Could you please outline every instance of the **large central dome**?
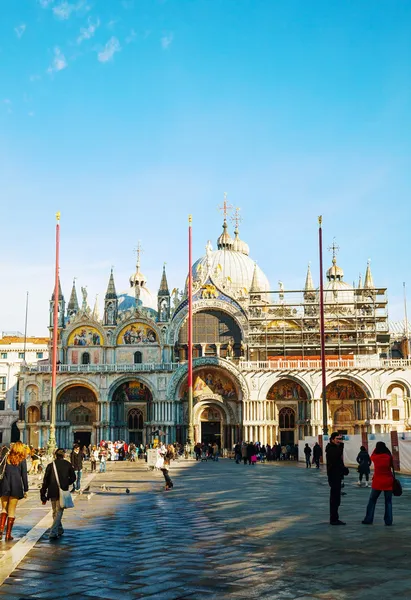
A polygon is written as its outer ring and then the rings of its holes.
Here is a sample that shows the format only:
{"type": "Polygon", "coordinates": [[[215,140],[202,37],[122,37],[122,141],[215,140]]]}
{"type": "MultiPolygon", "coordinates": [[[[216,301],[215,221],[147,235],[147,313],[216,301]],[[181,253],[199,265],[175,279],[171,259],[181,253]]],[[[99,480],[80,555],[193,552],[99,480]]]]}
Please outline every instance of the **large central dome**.
{"type": "Polygon", "coordinates": [[[195,262],[192,268],[194,282],[204,282],[208,275],[224,291],[235,296],[247,296],[252,286],[259,291],[270,291],[269,281],[264,273],[248,255],[249,251],[248,245],[240,239],[236,227],[234,240],[227,231],[227,224],[224,220],[223,231],[217,241],[217,250],[213,250],[210,240],[206,245],[206,254],[195,262]]]}

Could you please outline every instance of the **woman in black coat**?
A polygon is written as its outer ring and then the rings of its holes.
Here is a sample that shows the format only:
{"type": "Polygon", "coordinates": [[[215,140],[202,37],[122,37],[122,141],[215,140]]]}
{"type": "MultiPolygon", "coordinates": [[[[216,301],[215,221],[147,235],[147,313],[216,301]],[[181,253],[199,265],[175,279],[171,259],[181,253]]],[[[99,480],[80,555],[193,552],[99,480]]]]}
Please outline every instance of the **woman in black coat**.
{"type": "Polygon", "coordinates": [[[369,487],[369,480],[371,461],[369,454],[364,446],[361,446],[360,451],[356,459],[359,466],[358,465],[359,480],[357,484],[358,486],[362,486],[362,479],[365,475],[366,483],[366,487],[369,487]]]}
{"type": "MultiPolygon", "coordinates": [[[[28,488],[27,465],[26,461],[27,453],[27,447],[20,442],[16,442],[12,447],[9,453],[3,456],[4,475],[0,482],[0,490],[2,509],[0,517],[0,540],[2,536],[7,522],[6,536],[5,541],[13,540],[11,534],[15,519],[15,513],[18,502],[21,499],[27,497],[28,488]]],[[[3,473],[3,467],[0,472],[3,473]]]]}

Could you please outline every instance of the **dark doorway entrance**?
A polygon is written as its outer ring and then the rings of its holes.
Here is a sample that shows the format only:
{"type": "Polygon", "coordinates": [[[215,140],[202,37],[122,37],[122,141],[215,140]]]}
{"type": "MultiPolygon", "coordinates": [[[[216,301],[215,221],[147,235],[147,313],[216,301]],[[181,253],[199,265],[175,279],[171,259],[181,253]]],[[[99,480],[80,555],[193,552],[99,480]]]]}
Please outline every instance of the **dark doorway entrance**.
{"type": "Polygon", "coordinates": [[[90,445],[91,441],[91,432],[80,431],[76,431],[75,433],[74,431],[74,443],[76,443],[80,445],[80,447],[86,446],[87,447],[90,445]]]}
{"type": "Polygon", "coordinates": [[[221,422],[217,421],[213,421],[209,422],[201,422],[201,434],[202,442],[206,444],[212,443],[216,442],[221,448],[221,422]]]}
{"type": "Polygon", "coordinates": [[[139,445],[143,443],[143,432],[141,431],[129,431],[129,443],[133,443],[139,446],[139,445]]]}
{"type": "Polygon", "coordinates": [[[281,445],[294,444],[294,431],[280,431],[280,439],[281,445]]]}
{"type": "Polygon", "coordinates": [[[20,441],[20,431],[17,426],[17,422],[15,422],[12,424],[11,431],[11,442],[13,443],[19,441],[20,441]]]}

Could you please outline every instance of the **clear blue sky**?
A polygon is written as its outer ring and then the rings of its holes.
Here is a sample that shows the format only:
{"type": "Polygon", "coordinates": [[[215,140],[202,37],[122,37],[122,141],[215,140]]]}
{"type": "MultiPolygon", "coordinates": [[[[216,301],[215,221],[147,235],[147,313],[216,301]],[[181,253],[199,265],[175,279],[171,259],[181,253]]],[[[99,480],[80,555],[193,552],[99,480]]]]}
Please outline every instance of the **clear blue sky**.
{"type": "Polygon", "coordinates": [[[0,114],[1,268],[0,330],[23,329],[25,290],[30,290],[29,334],[45,334],[48,321],[48,301],[53,287],[54,215],[57,209],[62,213],[61,279],[67,300],[74,275],[79,285],[87,285],[91,302],[97,292],[102,300],[112,264],[118,291],[126,289],[135,264],[134,248],[140,238],[145,249],[141,265],[154,292],[158,289],[163,261],[167,261],[170,287],[183,287],[186,271],[186,224],[189,211],[194,217],[194,256],[200,256],[209,237],[214,244],[222,226],[218,208],[225,190],[231,203],[242,208],[242,236],[250,245],[252,254],[275,287],[280,278],[289,289],[303,284],[308,260],[312,262],[314,278],[318,283],[317,242],[317,215],[323,213],[326,246],[336,237],[341,249],[338,259],[349,282],[357,279],[370,257],[376,284],[389,287],[391,319],[402,319],[402,281],[411,285],[409,254],[411,179],[411,3],[401,0],[113,0],[2,0],[0,28],[0,114]]]}

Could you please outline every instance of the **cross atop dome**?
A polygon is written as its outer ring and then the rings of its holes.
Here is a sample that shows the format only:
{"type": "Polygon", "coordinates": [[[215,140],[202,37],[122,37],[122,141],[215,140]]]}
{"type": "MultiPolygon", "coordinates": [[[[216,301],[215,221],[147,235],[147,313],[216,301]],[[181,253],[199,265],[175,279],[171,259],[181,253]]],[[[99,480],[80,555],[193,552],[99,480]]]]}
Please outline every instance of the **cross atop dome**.
{"type": "Polygon", "coordinates": [[[238,229],[239,225],[242,221],[243,220],[240,214],[240,210],[242,210],[238,207],[236,207],[234,213],[235,214],[231,217],[231,221],[235,224],[235,229],[238,233],[238,229]]]}
{"type": "Polygon", "coordinates": [[[331,246],[328,247],[328,250],[332,252],[333,256],[333,264],[336,264],[336,257],[340,249],[340,248],[336,243],[335,238],[333,238],[333,242],[331,246]]]}
{"type": "Polygon", "coordinates": [[[223,213],[224,217],[224,221],[226,224],[228,214],[233,208],[233,206],[228,203],[227,200],[227,192],[224,192],[224,198],[223,205],[219,207],[219,211],[220,209],[223,213]]]}
{"type": "Polygon", "coordinates": [[[135,250],[137,258],[137,261],[136,266],[138,272],[140,268],[141,254],[145,252],[144,251],[141,244],[141,242],[139,239],[137,246],[135,250]]]}

